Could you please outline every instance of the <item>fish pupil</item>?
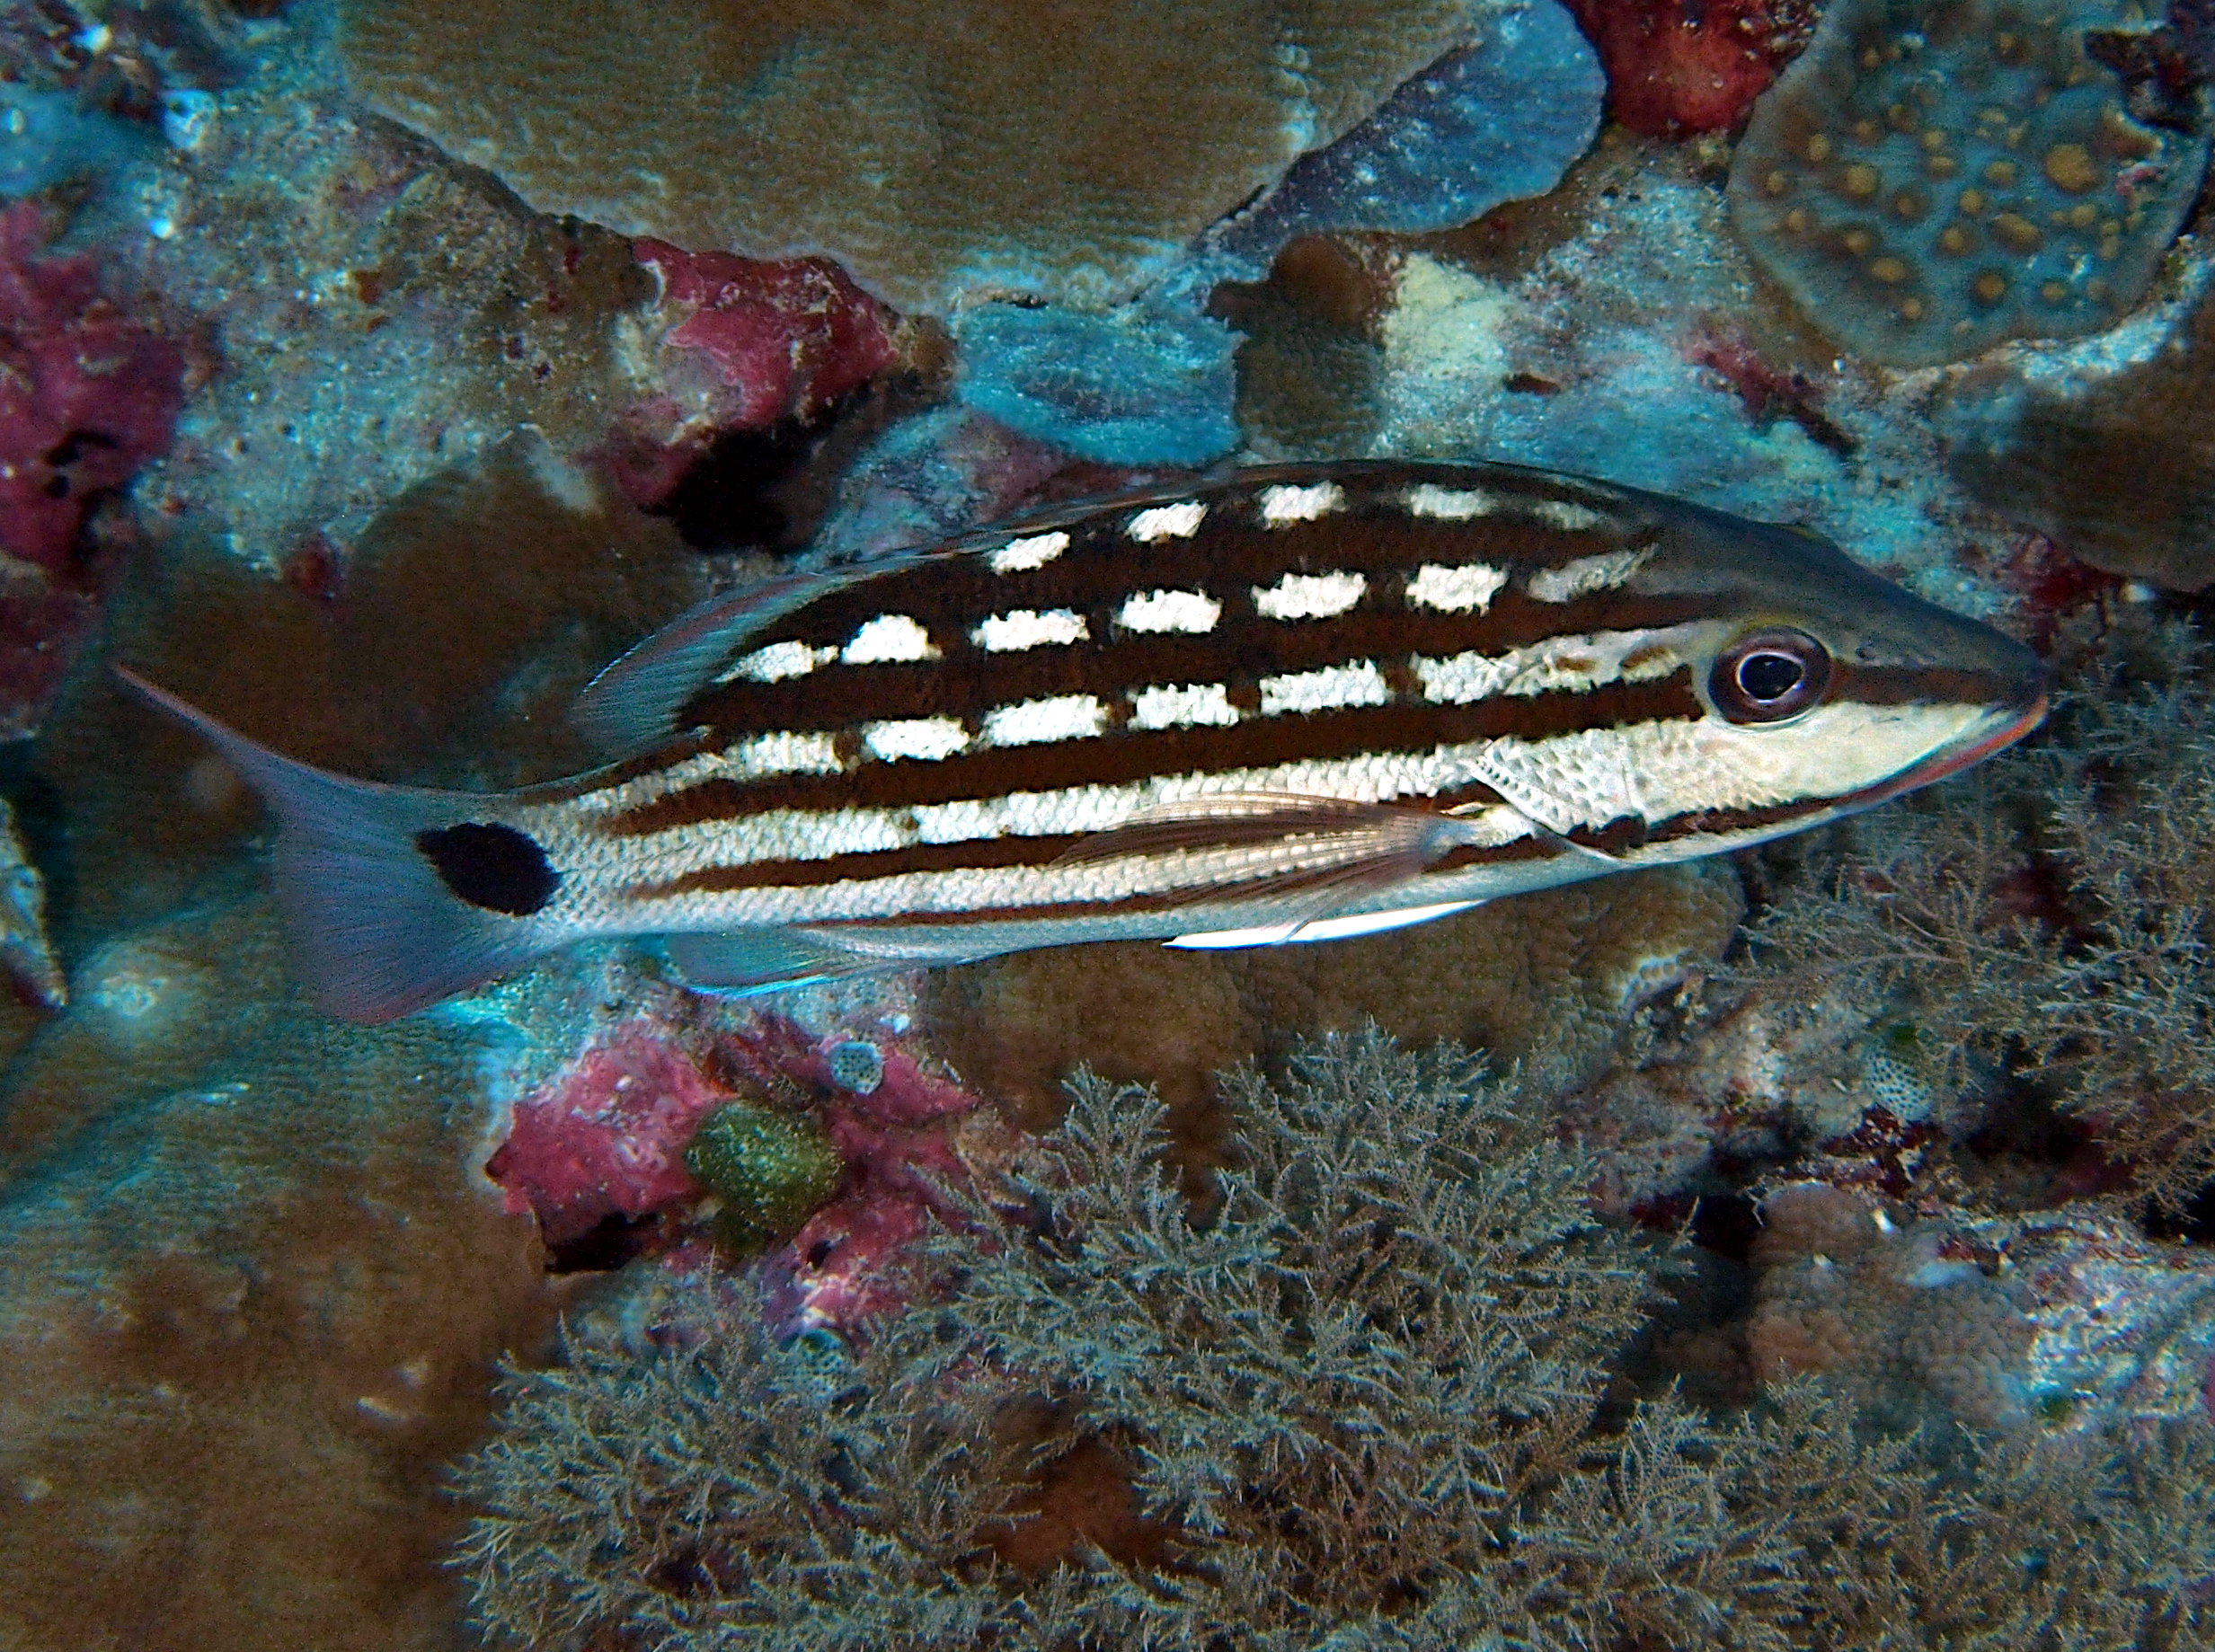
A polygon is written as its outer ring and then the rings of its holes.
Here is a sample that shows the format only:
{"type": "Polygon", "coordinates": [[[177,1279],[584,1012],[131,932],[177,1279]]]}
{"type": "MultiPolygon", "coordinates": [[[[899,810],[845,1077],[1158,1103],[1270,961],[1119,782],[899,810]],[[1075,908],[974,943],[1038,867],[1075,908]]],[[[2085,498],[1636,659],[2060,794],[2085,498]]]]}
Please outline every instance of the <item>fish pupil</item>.
{"type": "Polygon", "coordinates": [[[524,833],[499,823],[466,823],[418,833],[414,842],[455,897],[476,907],[520,917],[538,912],[551,899],[561,880],[538,844],[524,833]]]}
{"type": "Polygon", "coordinates": [[[1755,702],[1768,703],[1783,698],[1799,685],[1805,674],[1800,661],[1782,653],[1757,651],[1740,661],[1737,673],[1740,687],[1755,702]]]}

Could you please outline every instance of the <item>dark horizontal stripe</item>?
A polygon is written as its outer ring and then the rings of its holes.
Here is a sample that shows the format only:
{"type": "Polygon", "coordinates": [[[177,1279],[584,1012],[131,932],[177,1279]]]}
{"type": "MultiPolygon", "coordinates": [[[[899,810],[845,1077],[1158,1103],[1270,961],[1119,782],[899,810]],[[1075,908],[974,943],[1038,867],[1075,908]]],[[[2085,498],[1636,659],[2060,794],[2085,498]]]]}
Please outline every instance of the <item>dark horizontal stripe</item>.
{"type": "Polygon", "coordinates": [[[1345,616],[1287,623],[1258,617],[1241,587],[1244,618],[1227,609],[1217,628],[1203,635],[1130,633],[1115,631],[1109,621],[1122,597],[1086,614],[1091,640],[996,655],[969,649],[938,661],[853,667],[834,665],[776,684],[734,682],[702,694],[684,715],[711,724],[719,741],[766,729],[833,731],[876,720],[954,715],[973,723],[995,707],[1057,695],[1090,693],[1114,705],[1130,690],[1158,684],[1222,684],[1252,688],[1263,678],[1368,658],[1387,667],[1415,655],[1446,658],[1469,651],[1498,656],[1562,636],[1672,626],[1712,613],[1713,601],[1693,596],[1644,597],[1608,592],[1564,605],[1540,604],[1506,591],[1486,614],[1445,614],[1401,607],[1396,587],[1388,603],[1371,597],[1345,616]]]}
{"type": "Polygon", "coordinates": [[[2025,692],[2023,675],[1962,667],[1931,666],[1868,666],[1840,662],[1827,698],[1833,702],[1846,701],[1869,704],[1970,704],[1999,705],[2013,702],[2025,692]]]}
{"type": "MultiPolygon", "coordinates": [[[[806,860],[789,859],[702,869],[672,879],[642,880],[621,888],[620,898],[650,900],[768,888],[814,887],[851,880],[870,880],[915,873],[1045,866],[1112,835],[1112,832],[974,839],[806,860]]],[[[1525,839],[1494,849],[1457,847],[1432,869],[1528,857],[1525,839]]],[[[1475,784],[1453,790],[1426,802],[1432,812],[1501,800],[1489,787],[1475,784]]],[[[1554,853],[1540,846],[1538,854],[1554,853]]]]}
{"type": "Polygon", "coordinates": [[[1386,754],[1412,754],[1510,735],[1535,740],[1589,728],[1701,717],[1705,712],[1682,670],[1663,680],[1461,704],[1400,703],[1246,720],[1232,727],[1146,731],[1121,729],[1094,738],[988,750],[937,761],[870,762],[847,773],[708,781],[595,822],[609,835],[639,835],[773,809],[888,808],[1093,785],[1124,784],[1158,775],[1209,773],[1386,754]]]}

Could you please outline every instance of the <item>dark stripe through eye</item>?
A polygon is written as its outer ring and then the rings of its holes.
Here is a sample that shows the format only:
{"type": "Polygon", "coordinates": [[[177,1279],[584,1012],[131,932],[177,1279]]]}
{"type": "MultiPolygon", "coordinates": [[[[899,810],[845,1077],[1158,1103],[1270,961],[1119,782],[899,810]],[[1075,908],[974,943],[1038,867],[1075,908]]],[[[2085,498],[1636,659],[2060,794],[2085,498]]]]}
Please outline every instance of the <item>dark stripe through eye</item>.
{"type": "Polygon", "coordinates": [[[1718,711],[1729,720],[1741,724],[1770,723],[1792,718],[1821,701],[1831,678],[1830,656],[1819,640],[1798,630],[1778,628],[1759,632],[1738,640],[1718,656],[1709,676],[1709,691],[1718,711]]]}

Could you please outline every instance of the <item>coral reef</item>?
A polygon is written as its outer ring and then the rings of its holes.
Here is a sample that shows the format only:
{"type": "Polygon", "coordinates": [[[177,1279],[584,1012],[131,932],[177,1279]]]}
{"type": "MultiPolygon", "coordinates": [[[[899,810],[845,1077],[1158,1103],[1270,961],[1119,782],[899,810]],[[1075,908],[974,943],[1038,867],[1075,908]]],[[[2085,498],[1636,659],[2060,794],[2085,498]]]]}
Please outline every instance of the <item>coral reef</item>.
{"type": "Polygon", "coordinates": [[[961,402],[1023,437],[1098,463],[1128,466],[1159,465],[1198,468],[1225,455],[1236,445],[1233,332],[1211,318],[1139,306],[1103,316],[1058,308],[996,304],[975,306],[956,318],[953,332],[961,354],[955,392],[961,402]]]}
{"type": "Polygon", "coordinates": [[[129,128],[98,109],[85,109],[73,93],[10,85],[0,88],[0,196],[15,199],[36,194],[58,183],[83,178],[113,164],[134,139],[129,128]]]}
{"type": "Polygon", "coordinates": [[[665,329],[660,349],[673,365],[658,393],[625,411],[605,452],[627,497],[642,507],[660,504],[718,434],[769,428],[788,420],[812,421],[896,360],[892,319],[830,264],[818,259],[769,264],[717,252],[690,253],[664,242],[646,239],[634,243],[635,256],[660,275],[664,310],[681,318],[665,329]]]}
{"type": "Polygon", "coordinates": [[[1465,8],[1432,0],[1351,6],[1225,0],[1174,11],[1132,3],[1089,10],[1079,29],[1056,9],[1011,1],[755,8],[629,4],[565,14],[554,29],[526,0],[456,5],[435,0],[347,0],[341,40],[353,88],[369,105],[422,131],[458,158],[492,169],[541,212],[573,214],[625,233],[765,258],[831,256],[867,289],[905,312],[944,314],[962,297],[1017,294],[1097,305],[1125,298],[1165,268],[1197,232],[1278,176],[1299,152],[1336,139],[1409,75],[1460,41],[1465,8]]]}
{"type": "Polygon", "coordinates": [[[606,230],[536,217],[495,182],[351,104],[332,59],[328,5],[306,4],[261,29],[199,142],[117,181],[112,202],[84,225],[114,241],[135,284],[158,293],[190,336],[197,386],[178,424],[175,451],[139,483],[141,532],[277,573],[297,561],[345,557],[369,521],[411,485],[471,461],[529,422],[560,456],[575,456],[604,442],[616,411],[661,393],[669,366],[653,336],[653,274],[606,230]]]}
{"type": "Polygon", "coordinates": [[[1762,1202],[1762,1229],[1753,1246],[1754,1303],[1743,1329],[1752,1373],[1759,1379],[1817,1373],[1831,1389],[1854,1395],[1864,1418],[1898,1428],[1962,1422],[1987,1431],[2028,1425],[2104,1431],[2161,1418],[2202,1418],[2215,1363],[2215,1268],[2184,1246],[2153,1244],[2122,1224],[2087,1211],[1997,1219],[1898,1213],[1869,1196],[1818,1183],[1784,1186],[1762,1202]]]}
{"type": "Polygon", "coordinates": [[[0,1563],[11,1582],[0,1609],[0,1642],[32,1652],[94,1648],[449,1649],[456,1607],[432,1561],[456,1529],[440,1466],[483,1428],[491,1362],[504,1350],[529,1350],[550,1328],[555,1304],[528,1222],[501,1215],[496,1192],[471,1173],[489,1119],[487,1033],[449,1021],[368,1030],[323,1023],[298,1003],[286,980],[272,913],[260,901],[202,906],[148,931],[123,934],[79,966],[70,1009],[40,1031],[9,1075],[0,1121],[0,1362],[10,1374],[0,1398],[0,1563]]]}
{"type": "Polygon", "coordinates": [[[1761,101],[1731,164],[1732,223],[1757,258],[1823,329],[1867,358],[1905,367],[1967,358],[2007,338],[2069,338],[2108,330],[2144,296],[2198,190],[2208,156],[2208,110],[2190,100],[2161,123],[2139,118],[2122,75],[2087,49],[2087,37],[2145,28],[2139,8],[2096,0],[2035,15],[2006,1],[1842,0],[1830,7],[1809,48],[1761,101]]]}
{"type": "Polygon", "coordinates": [[[729,1112],[730,1098],[682,1051],[661,1038],[658,1023],[642,1016],[601,1035],[547,1084],[517,1103],[508,1136],[485,1163],[485,1174],[508,1190],[507,1208],[512,1213],[533,1212],[550,1247],[575,1241],[610,1216],[635,1218],[697,1194],[686,1146],[717,1112],[729,1112]]]}
{"type": "Polygon", "coordinates": [[[1965,1468],[1934,1472],[1907,1447],[1858,1442],[1853,1407],[1789,1385],[1756,1418],[1718,1427],[1665,1396],[1594,1432],[1605,1359],[1638,1315],[1644,1275],[1622,1240],[1585,1227],[1577,1188],[1588,1166],[1450,1050],[1408,1056],[1372,1033],[1307,1047],[1283,1084],[1235,1077],[1243,1148],[1213,1219],[1199,1227],[1163,1171],[1160,1109],[1141,1093],[1080,1079],[1068,1121],[1016,1174],[1020,1228],[979,1199],[933,1250],[946,1302],[888,1315],[849,1347],[775,1339],[720,1280],[679,1277],[625,1317],[632,1336],[570,1338],[561,1365],[513,1376],[499,1433],[458,1471],[477,1512],[461,1554],[478,1619],[500,1643],[563,1649],[612,1637],[658,1652],[758,1640],[802,1648],[1204,1645],[1224,1648],[1663,1646],[1790,1646],[2202,1643],[2210,1630],[2200,1586],[2215,1568],[2215,1435],[2205,1420],[1972,1444],[1965,1468]],[[1095,1483],[1069,1496],[1076,1464],[1095,1483]]]}
{"type": "Polygon", "coordinates": [[[0,799],[0,968],[13,985],[17,996],[31,1005],[48,1010],[61,1009],[67,1001],[67,985],[46,931],[46,881],[28,853],[14,809],[0,799]]]}
{"type": "Polygon", "coordinates": [[[1209,230],[1192,263],[1165,279],[1170,290],[1204,289],[1220,280],[1257,280],[1294,238],[1354,230],[1419,234],[1467,224],[1505,201],[1545,195],[1590,143],[1598,128],[1601,78],[1591,49],[1555,0],[1530,0],[1528,4],[1475,8],[1471,39],[1405,83],[1370,116],[1337,142],[1301,156],[1262,199],[1209,230]],[[1547,88],[1544,98],[1527,95],[1536,84],[1547,88]]]}
{"type": "Polygon", "coordinates": [[[2215,448],[2206,438],[2201,410],[2210,373],[2215,370],[2215,305],[2202,296],[2184,322],[2156,348],[2087,383],[2074,375],[2056,382],[2009,367],[1980,368],[1951,389],[1937,420],[1948,441],[1948,468],[1969,491],[2011,517],[2053,537],[2069,553],[2111,571],[2184,591],[2198,591],[2215,580],[2215,559],[2208,552],[2215,513],[2215,448]]]}

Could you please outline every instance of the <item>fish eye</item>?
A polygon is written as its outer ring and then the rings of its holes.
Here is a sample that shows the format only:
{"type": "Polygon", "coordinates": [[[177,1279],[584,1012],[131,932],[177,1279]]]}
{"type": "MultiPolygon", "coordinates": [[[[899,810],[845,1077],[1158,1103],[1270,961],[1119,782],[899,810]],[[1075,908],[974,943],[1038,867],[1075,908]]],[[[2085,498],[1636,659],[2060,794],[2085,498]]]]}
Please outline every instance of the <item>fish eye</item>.
{"type": "Polygon", "coordinates": [[[1797,630],[1776,629],[1754,632],[1734,642],[1717,658],[1709,676],[1709,692],[1718,711],[1733,723],[1771,723],[1794,717],[1820,701],[1830,678],[1830,657],[1821,642],[1797,630]]]}

